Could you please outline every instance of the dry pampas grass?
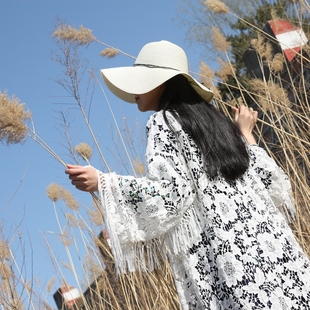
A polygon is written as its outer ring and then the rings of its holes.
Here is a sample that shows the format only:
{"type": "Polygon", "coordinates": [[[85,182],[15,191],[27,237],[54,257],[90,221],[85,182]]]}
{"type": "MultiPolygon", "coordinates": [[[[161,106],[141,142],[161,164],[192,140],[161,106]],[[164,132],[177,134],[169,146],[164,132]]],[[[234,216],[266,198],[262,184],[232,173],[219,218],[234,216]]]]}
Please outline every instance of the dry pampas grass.
{"type": "Polygon", "coordinates": [[[212,43],[215,49],[221,52],[227,52],[230,48],[231,44],[226,40],[225,36],[221,33],[219,29],[213,26],[212,27],[212,43]]]}
{"type": "Polygon", "coordinates": [[[82,220],[78,220],[76,217],[69,213],[67,213],[65,214],[66,220],[67,222],[69,227],[76,227],[81,229],[85,229],[85,224],[82,220]]]}
{"type": "Polygon", "coordinates": [[[64,41],[67,41],[71,43],[75,43],[79,45],[89,45],[91,42],[96,41],[96,38],[92,33],[91,29],[84,28],[81,24],[79,28],[80,29],[73,28],[72,26],[64,24],[60,24],[54,31],[52,35],[52,37],[54,37],[64,41]]]}
{"type": "Polygon", "coordinates": [[[69,247],[72,243],[74,238],[66,229],[63,229],[59,237],[59,239],[65,247],[69,247]]]}
{"type": "MultiPolygon", "coordinates": [[[[161,268],[152,272],[138,272],[130,273],[117,277],[114,270],[114,261],[109,244],[108,236],[101,234],[96,238],[93,230],[89,230],[95,244],[94,248],[88,247],[84,262],[85,276],[89,274],[95,277],[87,289],[82,299],[83,309],[132,309],[180,310],[180,305],[173,279],[173,275],[168,260],[162,259],[161,268]]],[[[298,213],[295,232],[308,255],[310,251],[309,246],[310,234],[306,227],[309,222],[310,214],[307,202],[309,201],[309,192],[302,169],[303,159],[307,159],[304,165],[309,167],[308,148],[302,143],[309,140],[308,130],[302,128],[301,123],[305,125],[308,121],[309,104],[305,100],[302,107],[305,116],[300,112],[294,112],[287,93],[280,84],[272,81],[254,79],[249,81],[251,89],[243,89],[240,81],[239,85],[240,90],[256,100],[257,106],[268,116],[260,122],[269,121],[270,127],[274,128],[279,138],[282,151],[280,163],[288,173],[293,185],[298,213]]],[[[230,62],[220,60],[221,68],[216,72],[212,71],[204,62],[200,64],[200,75],[203,83],[214,91],[216,99],[221,99],[220,93],[214,82],[215,75],[223,82],[227,83],[228,77],[235,75],[235,69],[230,62]]],[[[67,25],[62,25],[55,30],[53,37],[66,41],[71,44],[86,45],[97,40],[92,34],[90,30],[83,27],[75,29],[67,25]]],[[[270,45],[264,43],[263,36],[259,35],[257,39],[252,41],[252,46],[257,49],[262,63],[266,61],[274,75],[281,73],[286,64],[283,55],[278,54],[272,59],[270,45]]],[[[86,223],[78,219],[79,214],[73,212],[64,214],[68,229],[60,229],[60,239],[67,251],[70,244],[76,241],[73,233],[74,229],[89,229],[86,223]]],[[[54,203],[62,199],[74,211],[79,211],[79,205],[70,192],[53,182],[47,189],[47,195],[54,203]]],[[[87,211],[91,225],[101,229],[104,224],[102,212],[99,200],[93,200],[94,205],[92,209],[87,211]]],[[[212,27],[214,48],[221,52],[227,53],[231,46],[219,29],[212,27]]],[[[223,2],[216,0],[207,0],[204,4],[215,13],[228,13],[228,8],[223,2]]],[[[92,157],[92,148],[85,143],[81,143],[75,147],[75,152],[87,161],[92,157]]],[[[224,104],[228,106],[238,106],[246,102],[241,96],[227,100],[224,104]]],[[[145,175],[145,168],[142,162],[136,158],[133,164],[135,173],[145,175]]],[[[9,251],[5,242],[0,244],[0,259],[5,260],[9,259],[9,251]]],[[[101,55],[105,57],[113,57],[121,51],[110,47],[102,51],[101,55]]],[[[9,267],[6,263],[4,266],[0,265],[0,277],[7,278],[11,276],[9,267]]],[[[73,272],[75,266],[64,263],[63,266],[73,272]]],[[[83,276],[75,274],[80,280],[83,276]]],[[[310,82],[304,80],[304,85],[310,82]]]]}
{"type": "Polygon", "coordinates": [[[112,58],[119,54],[119,51],[117,49],[108,47],[109,48],[106,48],[100,52],[100,55],[104,57],[111,58],[112,58]]]}
{"type": "Polygon", "coordinates": [[[79,143],[75,148],[75,152],[82,157],[85,161],[89,162],[89,161],[92,156],[92,148],[86,143],[79,143]]]}
{"type": "Polygon", "coordinates": [[[216,76],[220,78],[221,81],[226,82],[229,76],[233,76],[235,74],[236,70],[232,63],[228,61],[224,61],[220,59],[218,60],[220,64],[221,65],[220,70],[216,71],[216,76]]]}
{"type": "Polygon", "coordinates": [[[257,101],[262,111],[266,113],[269,112],[273,112],[278,109],[284,109],[288,111],[288,107],[292,106],[287,94],[287,91],[278,84],[270,80],[267,82],[260,79],[251,79],[250,82],[252,88],[257,95],[257,101]]]}
{"type": "Polygon", "coordinates": [[[13,144],[20,143],[24,141],[27,135],[28,131],[28,126],[24,123],[32,117],[30,111],[25,110],[25,106],[17,97],[13,96],[9,97],[6,93],[0,93],[0,141],[9,144],[13,144]]]}
{"type": "Polygon", "coordinates": [[[283,71],[285,62],[285,58],[283,54],[281,53],[277,53],[274,57],[271,63],[271,70],[275,73],[281,73],[283,71]]]}
{"type": "Polygon", "coordinates": [[[101,207],[99,206],[97,206],[95,201],[93,202],[94,206],[94,209],[91,209],[87,211],[87,214],[91,223],[97,226],[101,226],[104,225],[104,219],[102,215],[102,213],[99,208],[101,207]]]}
{"type": "Polygon", "coordinates": [[[214,13],[219,14],[226,14],[230,11],[229,10],[225,3],[222,2],[218,0],[208,0],[204,2],[204,5],[210,10],[214,13]]]}
{"type": "Polygon", "coordinates": [[[199,70],[199,74],[201,83],[207,87],[210,88],[213,86],[213,81],[215,76],[214,72],[206,63],[201,61],[200,63],[199,70]]]}
{"type": "Polygon", "coordinates": [[[47,190],[46,192],[48,197],[54,202],[59,201],[57,200],[62,200],[66,203],[69,208],[75,211],[78,211],[79,209],[79,203],[78,203],[70,192],[71,191],[67,190],[55,183],[51,183],[47,188],[47,190]]]}
{"type": "Polygon", "coordinates": [[[264,34],[260,33],[258,33],[257,36],[257,38],[251,40],[251,44],[252,48],[256,50],[261,60],[264,61],[271,62],[273,58],[273,54],[272,53],[273,49],[271,43],[268,41],[266,41],[266,37],[264,34]]]}
{"type": "Polygon", "coordinates": [[[0,240],[0,261],[3,260],[9,260],[10,256],[10,252],[9,247],[6,241],[4,240],[0,240]]]}

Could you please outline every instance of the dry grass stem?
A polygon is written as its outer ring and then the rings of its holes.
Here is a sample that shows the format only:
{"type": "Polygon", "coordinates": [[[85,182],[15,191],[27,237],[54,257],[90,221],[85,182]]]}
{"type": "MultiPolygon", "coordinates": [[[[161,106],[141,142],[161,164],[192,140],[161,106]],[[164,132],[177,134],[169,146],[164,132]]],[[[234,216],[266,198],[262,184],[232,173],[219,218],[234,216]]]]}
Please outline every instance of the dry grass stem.
{"type": "Polygon", "coordinates": [[[72,26],[64,24],[59,24],[61,25],[57,26],[52,35],[52,37],[54,37],[64,41],[67,41],[71,43],[76,43],[79,45],[89,45],[91,42],[96,41],[95,37],[92,33],[91,29],[84,28],[81,24],[79,28],[80,29],[73,28],[72,26]]]}
{"type": "Polygon", "coordinates": [[[31,118],[31,112],[25,110],[25,106],[17,97],[13,96],[10,97],[5,93],[0,92],[0,142],[6,142],[6,144],[13,144],[23,142],[27,135],[28,131],[28,126],[24,123],[31,118]]]}
{"type": "Polygon", "coordinates": [[[116,50],[118,49],[107,47],[109,48],[106,48],[100,52],[100,55],[104,57],[111,58],[112,58],[119,54],[119,50],[116,50]]]}
{"type": "Polygon", "coordinates": [[[93,256],[86,259],[90,265],[89,270],[99,274],[84,294],[86,308],[93,309],[141,309],[149,310],[154,309],[162,310],[166,309],[173,310],[179,310],[181,309],[174,285],[171,270],[167,261],[162,260],[162,267],[152,272],[138,272],[123,274],[117,277],[115,271],[114,260],[104,231],[94,240],[106,267],[107,268],[97,270],[97,263],[93,261],[93,256]]]}
{"type": "Polygon", "coordinates": [[[208,0],[204,2],[204,5],[210,10],[214,13],[219,14],[226,14],[230,11],[229,10],[225,3],[222,2],[218,0],[208,0]]]}
{"type": "Polygon", "coordinates": [[[212,43],[215,49],[221,52],[227,52],[230,48],[231,45],[230,44],[226,39],[224,35],[219,31],[219,29],[213,26],[212,27],[212,43]]]}

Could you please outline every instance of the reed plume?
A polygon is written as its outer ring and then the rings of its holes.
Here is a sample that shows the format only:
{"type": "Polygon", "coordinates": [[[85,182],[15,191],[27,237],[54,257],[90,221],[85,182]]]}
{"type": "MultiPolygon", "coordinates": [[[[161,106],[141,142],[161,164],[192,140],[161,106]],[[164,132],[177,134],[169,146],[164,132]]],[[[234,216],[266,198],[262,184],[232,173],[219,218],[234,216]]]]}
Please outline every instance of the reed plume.
{"type": "Polygon", "coordinates": [[[28,127],[25,122],[31,119],[31,115],[30,111],[26,110],[25,104],[20,102],[20,100],[14,95],[10,97],[5,93],[0,92],[0,141],[8,144],[13,144],[20,143],[24,141],[27,135],[28,131],[28,127]]]}
{"type": "Polygon", "coordinates": [[[230,11],[229,10],[225,3],[222,2],[218,0],[208,0],[204,2],[204,5],[210,10],[214,13],[219,14],[226,14],[230,11]]]}
{"type": "Polygon", "coordinates": [[[76,146],[75,147],[75,152],[79,155],[86,161],[89,163],[90,158],[91,160],[92,154],[92,148],[86,143],[81,143],[76,146]]]}
{"type": "Polygon", "coordinates": [[[119,54],[119,50],[118,50],[114,48],[106,47],[108,48],[106,48],[100,52],[100,55],[104,57],[111,58],[112,58],[119,54]]]}
{"type": "Polygon", "coordinates": [[[70,42],[71,43],[75,43],[78,45],[89,45],[91,42],[96,41],[96,38],[92,33],[91,29],[84,28],[81,24],[79,28],[80,29],[73,28],[72,26],[65,24],[61,24],[57,26],[52,35],[52,37],[54,37],[61,40],[70,42]]]}
{"type": "Polygon", "coordinates": [[[219,29],[214,26],[212,26],[212,42],[215,49],[221,52],[227,52],[230,48],[231,44],[226,40],[225,36],[221,33],[219,29]]]}
{"type": "Polygon", "coordinates": [[[71,210],[78,211],[79,209],[79,204],[74,197],[70,192],[70,191],[65,189],[61,186],[55,183],[51,183],[47,188],[46,192],[48,197],[54,202],[58,201],[60,199],[64,201],[71,210]]]}

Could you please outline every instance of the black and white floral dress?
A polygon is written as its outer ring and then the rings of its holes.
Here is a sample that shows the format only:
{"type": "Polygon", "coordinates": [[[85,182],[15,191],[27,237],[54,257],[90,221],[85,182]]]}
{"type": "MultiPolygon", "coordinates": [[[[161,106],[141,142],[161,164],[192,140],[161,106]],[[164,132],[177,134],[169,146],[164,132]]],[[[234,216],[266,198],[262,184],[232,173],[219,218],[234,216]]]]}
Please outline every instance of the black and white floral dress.
{"type": "Polygon", "coordinates": [[[148,173],[145,177],[122,176],[111,173],[105,174],[98,171],[100,180],[99,191],[105,216],[106,225],[115,259],[118,272],[132,271],[147,266],[152,269],[157,263],[156,251],[160,248],[168,254],[175,277],[175,282],[183,309],[288,309],[310,309],[310,266],[308,260],[296,241],[283,214],[278,210],[284,210],[294,217],[294,207],[290,193],[291,189],[289,181],[284,173],[261,147],[254,145],[248,147],[251,160],[249,168],[242,178],[230,183],[219,177],[211,181],[203,170],[201,155],[195,144],[171,115],[167,113],[173,131],[166,124],[161,111],[153,114],[147,124],[148,143],[146,154],[148,173]],[[147,264],[144,260],[144,249],[147,249],[149,259],[147,264]]]}

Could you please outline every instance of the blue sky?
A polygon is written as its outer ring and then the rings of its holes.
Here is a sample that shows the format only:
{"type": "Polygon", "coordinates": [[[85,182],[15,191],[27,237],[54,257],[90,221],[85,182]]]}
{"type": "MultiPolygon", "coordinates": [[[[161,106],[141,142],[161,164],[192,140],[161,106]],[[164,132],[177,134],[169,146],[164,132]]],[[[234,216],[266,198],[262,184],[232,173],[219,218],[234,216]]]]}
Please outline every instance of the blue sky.
{"type": "MultiPolygon", "coordinates": [[[[63,135],[64,129],[59,110],[66,114],[70,123],[70,134],[74,144],[85,142],[93,145],[89,134],[72,99],[54,80],[63,76],[61,67],[51,59],[56,46],[51,36],[55,26],[57,16],[73,27],[83,26],[92,29],[93,34],[101,41],[118,48],[135,57],[143,45],[149,42],[165,39],[182,46],[187,52],[191,68],[194,72],[199,64],[199,52],[186,41],[186,28],[181,26],[178,7],[183,1],[163,0],[83,0],[0,0],[0,35],[1,47],[0,70],[0,91],[16,96],[27,105],[32,114],[35,127],[38,134],[66,161],[71,162],[63,135]]],[[[0,145],[1,171],[0,186],[1,190],[0,201],[0,217],[5,237],[12,245],[17,259],[21,262],[22,252],[19,240],[22,240],[25,248],[25,272],[27,278],[31,278],[31,272],[44,285],[54,274],[43,235],[47,237],[53,250],[59,259],[66,261],[66,256],[60,243],[52,232],[59,232],[51,201],[46,197],[46,187],[54,182],[68,188],[81,203],[91,207],[90,195],[75,190],[70,184],[64,173],[64,167],[30,138],[22,145],[0,145]]],[[[124,173],[124,169],[113,159],[114,145],[111,138],[111,131],[115,133],[113,122],[103,95],[98,88],[94,94],[90,116],[93,128],[101,144],[102,150],[113,170],[124,173]]],[[[120,55],[113,59],[104,59],[98,55],[104,46],[94,43],[86,49],[82,49],[83,57],[87,58],[96,75],[100,80],[99,69],[112,66],[132,65],[133,59],[120,55]]],[[[125,117],[131,123],[139,122],[144,135],[144,126],[149,114],[141,114],[134,105],[121,102],[107,91],[108,98],[119,121],[125,117]]],[[[105,169],[96,154],[92,165],[105,169]]],[[[60,215],[66,208],[60,204],[56,204],[60,215]]],[[[143,146],[139,145],[139,154],[143,156],[143,146]]],[[[70,281],[75,284],[69,273],[65,272],[70,281]]]]}

